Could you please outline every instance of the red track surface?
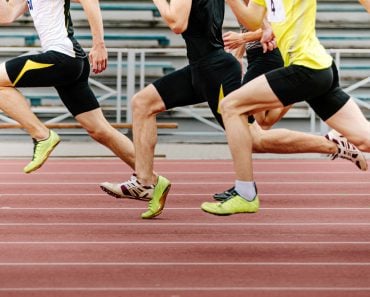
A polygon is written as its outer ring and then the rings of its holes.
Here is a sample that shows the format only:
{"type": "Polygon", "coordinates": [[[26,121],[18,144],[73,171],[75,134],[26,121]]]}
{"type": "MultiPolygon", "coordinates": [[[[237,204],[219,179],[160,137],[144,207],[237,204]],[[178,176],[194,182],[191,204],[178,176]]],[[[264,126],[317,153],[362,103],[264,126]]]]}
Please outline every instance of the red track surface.
{"type": "Polygon", "coordinates": [[[260,213],[218,217],[203,213],[199,207],[202,202],[211,200],[211,195],[232,186],[234,175],[230,161],[178,161],[156,160],[156,170],[170,179],[173,185],[164,212],[154,220],[141,220],[140,215],[147,206],[146,202],[112,198],[101,191],[97,185],[103,181],[122,181],[129,177],[130,169],[115,159],[52,159],[37,172],[29,175],[21,173],[26,160],[0,160],[0,296],[87,296],[91,297],[132,296],[210,296],[299,297],[304,296],[347,297],[370,296],[370,173],[358,171],[350,162],[315,160],[256,160],[254,164],[261,202],[260,213]]]}

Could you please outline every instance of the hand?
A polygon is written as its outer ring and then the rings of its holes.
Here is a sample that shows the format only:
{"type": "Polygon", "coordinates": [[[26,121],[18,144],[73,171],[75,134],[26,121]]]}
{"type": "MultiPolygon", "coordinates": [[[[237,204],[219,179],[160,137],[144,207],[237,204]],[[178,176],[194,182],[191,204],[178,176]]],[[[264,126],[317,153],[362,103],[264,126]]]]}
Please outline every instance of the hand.
{"type": "Polygon", "coordinates": [[[106,69],[107,65],[108,56],[106,48],[104,44],[94,44],[89,54],[89,59],[90,63],[93,73],[97,74],[102,72],[106,69]]]}
{"type": "Polygon", "coordinates": [[[262,35],[260,42],[261,42],[263,48],[263,52],[271,51],[277,47],[277,42],[275,37],[271,29],[269,28],[263,30],[262,35]]]}
{"type": "Polygon", "coordinates": [[[276,48],[277,48],[277,45],[276,40],[264,41],[261,40],[262,47],[263,49],[263,53],[266,53],[267,51],[271,51],[276,48]]]}
{"type": "Polygon", "coordinates": [[[230,50],[236,49],[243,45],[244,45],[245,41],[244,41],[242,33],[238,33],[230,31],[227,32],[223,34],[223,38],[225,49],[230,50]]]}

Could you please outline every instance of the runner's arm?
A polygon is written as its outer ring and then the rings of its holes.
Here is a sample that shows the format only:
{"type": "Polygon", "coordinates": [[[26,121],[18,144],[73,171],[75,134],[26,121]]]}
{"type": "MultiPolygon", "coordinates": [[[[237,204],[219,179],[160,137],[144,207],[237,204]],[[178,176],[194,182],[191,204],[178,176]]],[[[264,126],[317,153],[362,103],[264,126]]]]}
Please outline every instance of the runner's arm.
{"type": "Polygon", "coordinates": [[[251,31],[255,31],[260,28],[261,28],[264,16],[265,16],[266,8],[253,2],[253,1],[248,4],[248,6],[241,0],[225,0],[228,4],[240,23],[251,31]]]}
{"type": "Polygon", "coordinates": [[[89,58],[92,69],[94,73],[99,73],[105,70],[107,66],[108,54],[105,46],[104,37],[104,30],[101,12],[98,0],[79,0],[84,10],[87,17],[92,35],[92,41],[93,43],[92,48],[89,54],[89,58]]]}
{"type": "Polygon", "coordinates": [[[3,24],[7,24],[11,23],[26,12],[28,8],[27,9],[27,4],[25,0],[0,0],[0,23],[3,24]]]}
{"type": "Polygon", "coordinates": [[[238,48],[248,42],[259,40],[261,39],[262,35],[262,31],[263,30],[259,29],[257,31],[249,32],[240,32],[240,33],[229,31],[223,34],[223,39],[225,47],[225,48],[230,49],[234,49],[238,48]]]}
{"type": "Polygon", "coordinates": [[[171,0],[168,3],[167,0],[152,0],[157,7],[162,17],[172,31],[177,34],[181,34],[187,29],[188,23],[191,8],[192,0],[171,0]]]}

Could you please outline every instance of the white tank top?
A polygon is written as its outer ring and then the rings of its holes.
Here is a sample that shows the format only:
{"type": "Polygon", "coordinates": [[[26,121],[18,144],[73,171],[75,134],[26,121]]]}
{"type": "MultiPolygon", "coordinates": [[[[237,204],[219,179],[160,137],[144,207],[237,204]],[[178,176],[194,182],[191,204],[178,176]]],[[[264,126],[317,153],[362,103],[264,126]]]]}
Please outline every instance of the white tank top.
{"type": "Polygon", "coordinates": [[[86,55],[79,44],[73,36],[73,26],[70,14],[70,0],[26,0],[28,5],[29,11],[33,19],[34,25],[40,39],[41,46],[44,52],[46,51],[53,50],[67,55],[73,57],[85,57],[86,55]]]}

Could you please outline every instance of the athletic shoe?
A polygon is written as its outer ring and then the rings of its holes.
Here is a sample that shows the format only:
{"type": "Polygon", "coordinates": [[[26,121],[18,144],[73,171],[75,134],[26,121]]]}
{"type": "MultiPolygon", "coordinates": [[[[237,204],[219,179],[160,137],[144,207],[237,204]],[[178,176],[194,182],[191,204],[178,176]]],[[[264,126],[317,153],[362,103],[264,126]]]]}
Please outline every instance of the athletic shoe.
{"type": "Polygon", "coordinates": [[[36,170],[42,166],[45,162],[49,156],[50,154],[58,144],[60,142],[60,138],[57,133],[52,130],[49,131],[49,136],[47,139],[39,141],[33,139],[34,145],[33,157],[31,162],[23,169],[25,173],[30,173],[36,170]]]}
{"type": "Polygon", "coordinates": [[[206,212],[211,214],[218,215],[222,216],[235,214],[240,213],[256,213],[259,209],[259,199],[257,194],[252,201],[248,201],[243,198],[235,191],[233,191],[232,195],[226,200],[222,202],[205,202],[201,205],[201,209],[206,212]]]}
{"type": "Polygon", "coordinates": [[[137,179],[136,175],[134,173],[129,180],[120,184],[114,183],[105,182],[99,185],[103,191],[116,198],[126,198],[142,200],[147,200],[147,201],[151,199],[153,195],[154,187],[153,185],[149,186],[142,185],[137,179]]]}
{"type": "Polygon", "coordinates": [[[144,219],[150,219],[160,215],[165,205],[166,198],[171,186],[171,184],[169,180],[162,176],[158,176],[157,183],[154,187],[153,198],[149,201],[148,210],[140,215],[144,219]]]}
{"type": "Polygon", "coordinates": [[[337,158],[340,158],[348,160],[352,162],[361,170],[365,171],[368,169],[368,165],[366,159],[360,150],[354,145],[348,141],[345,137],[341,135],[335,130],[331,130],[325,137],[336,144],[338,149],[337,153],[329,155],[332,161],[337,158]]]}
{"type": "Polygon", "coordinates": [[[213,197],[214,199],[218,201],[222,201],[226,200],[231,197],[235,189],[235,187],[234,186],[229,189],[224,191],[224,192],[214,194],[213,197]]]}

